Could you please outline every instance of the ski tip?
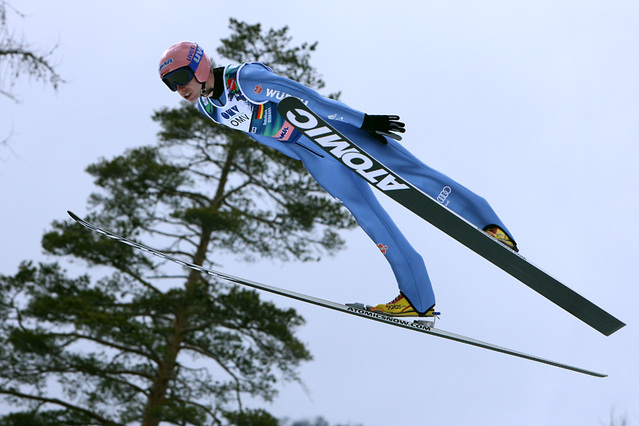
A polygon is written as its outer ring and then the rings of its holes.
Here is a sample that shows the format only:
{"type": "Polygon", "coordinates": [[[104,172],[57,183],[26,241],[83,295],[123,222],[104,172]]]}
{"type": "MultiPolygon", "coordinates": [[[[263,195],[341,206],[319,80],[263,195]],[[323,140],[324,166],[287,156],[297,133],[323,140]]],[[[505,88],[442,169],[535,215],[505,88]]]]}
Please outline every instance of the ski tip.
{"type": "Polygon", "coordinates": [[[602,318],[595,322],[587,322],[589,325],[604,335],[608,337],[615,333],[621,329],[626,326],[626,324],[605,311],[601,310],[601,314],[602,318]]]}
{"type": "Polygon", "coordinates": [[[67,211],[67,212],[71,218],[77,221],[81,219],[77,216],[77,215],[72,212],[68,210],[67,211]]]}
{"type": "Polygon", "coordinates": [[[617,321],[619,322],[611,329],[611,331],[606,335],[609,336],[626,326],[626,324],[621,321],[617,321]]]}

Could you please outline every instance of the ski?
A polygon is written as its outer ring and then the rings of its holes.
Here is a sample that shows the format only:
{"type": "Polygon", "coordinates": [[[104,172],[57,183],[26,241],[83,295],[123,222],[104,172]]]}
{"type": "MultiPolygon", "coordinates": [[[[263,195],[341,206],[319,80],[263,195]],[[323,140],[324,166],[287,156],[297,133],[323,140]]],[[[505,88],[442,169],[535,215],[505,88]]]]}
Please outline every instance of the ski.
{"type": "Polygon", "coordinates": [[[522,256],[499,242],[465,219],[399,176],[343,135],[296,98],[288,97],[279,102],[278,111],[286,120],[324,151],[336,158],[373,186],[426,221],[497,266],[543,296],[604,335],[608,336],[625,326],[624,323],[557,280],[527,260],[522,256]]]}
{"type": "Polygon", "coordinates": [[[171,255],[120,236],[86,221],[69,211],[68,214],[78,223],[88,229],[137,249],[183,266],[212,276],[233,283],[274,294],[348,314],[402,328],[423,333],[509,355],[596,377],[607,377],[607,375],[535,356],[471,338],[434,328],[434,319],[408,321],[400,318],[383,315],[367,310],[363,304],[342,304],[241,278],[181,260],[171,255]]]}

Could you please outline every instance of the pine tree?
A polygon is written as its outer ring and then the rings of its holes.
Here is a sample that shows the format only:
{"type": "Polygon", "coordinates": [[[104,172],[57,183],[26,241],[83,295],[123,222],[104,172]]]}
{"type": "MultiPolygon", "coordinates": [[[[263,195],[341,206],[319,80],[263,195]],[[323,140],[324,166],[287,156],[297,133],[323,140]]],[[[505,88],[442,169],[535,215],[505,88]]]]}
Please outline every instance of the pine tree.
{"type": "MultiPolygon", "coordinates": [[[[277,385],[283,380],[299,380],[297,368],[312,356],[294,333],[305,321],[292,309],[283,309],[260,299],[258,294],[152,258],[125,245],[96,235],[69,220],[53,222],[52,229],[43,236],[42,247],[52,256],[89,266],[87,273],[72,277],[59,262],[35,264],[25,261],[14,276],[0,276],[0,396],[22,410],[0,419],[5,424],[143,424],[277,424],[266,410],[247,410],[242,403],[246,396],[270,401],[277,396],[277,385]]],[[[86,168],[99,188],[89,197],[89,220],[129,238],[148,242],[195,264],[211,266],[223,255],[235,255],[244,260],[267,259],[311,261],[344,247],[338,231],[355,226],[349,213],[324,193],[298,162],[256,143],[243,134],[209,122],[189,103],[159,110],[152,117],[161,127],[158,144],[131,149],[113,159],[103,159],[86,168]]],[[[262,60],[282,74],[319,89],[324,85],[308,61],[315,44],[291,47],[287,29],[262,31],[261,26],[231,20],[232,35],[223,41],[217,53],[232,61],[262,60]]]]}

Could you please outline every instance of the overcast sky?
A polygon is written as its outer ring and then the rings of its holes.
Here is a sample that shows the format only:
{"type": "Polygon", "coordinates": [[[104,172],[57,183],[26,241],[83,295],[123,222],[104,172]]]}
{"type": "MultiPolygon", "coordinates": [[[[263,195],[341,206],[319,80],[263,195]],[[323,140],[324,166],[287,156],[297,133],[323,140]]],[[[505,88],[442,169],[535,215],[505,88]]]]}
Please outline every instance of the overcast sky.
{"type": "MultiPolygon", "coordinates": [[[[598,379],[369,321],[266,294],[281,307],[295,307],[308,321],[298,332],[316,359],[300,369],[304,385],[286,383],[274,404],[250,403],[279,417],[308,418],[323,415],[331,424],[351,422],[372,426],[391,424],[480,425],[601,425],[626,415],[629,425],[639,425],[639,358],[637,258],[639,199],[639,3],[631,1],[382,1],[328,0],[312,2],[110,1],[11,1],[25,17],[10,16],[9,25],[37,47],[59,46],[53,59],[66,82],[58,91],[22,78],[14,89],[21,103],[0,97],[0,141],[11,133],[10,150],[0,147],[0,274],[14,274],[21,260],[45,260],[39,240],[52,221],[65,219],[67,208],[83,216],[93,183],[83,169],[100,158],[110,158],[130,148],[155,142],[158,126],[149,118],[156,108],[177,105],[179,100],[157,78],[157,62],[164,49],[178,40],[196,40],[221,64],[215,53],[232,17],[269,28],[288,25],[295,43],[319,41],[312,63],[327,81],[326,93],[342,91],[342,101],[364,112],[399,114],[408,126],[404,145],[427,163],[487,198],[517,239],[523,255],[629,325],[609,338],[601,335],[390,200],[381,200],[426,261],[442,313],[439,328],[611,375],[598,379]]],[[[395,281],[382,255],[361,230],[347,232],[348,249],[316,264],[259,263],[244,265],[231,258],[222,260],[225,272],[339,302],[385,303],[398,294],[395,281]]]]}

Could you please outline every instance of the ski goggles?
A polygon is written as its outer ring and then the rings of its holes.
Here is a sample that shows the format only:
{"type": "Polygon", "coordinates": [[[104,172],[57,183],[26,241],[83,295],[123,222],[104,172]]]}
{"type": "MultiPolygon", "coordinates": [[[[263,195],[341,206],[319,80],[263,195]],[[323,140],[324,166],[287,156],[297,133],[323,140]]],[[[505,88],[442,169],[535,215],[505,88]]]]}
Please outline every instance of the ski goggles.
{"type": "Polygon", "coordinates": [[[193,79],[195,75],[193,70],[188,66],[186,66],[175,70],[169,73],[161,79],[169,88],[173,92],[177,91],[177,86],[185,86],[193,79]]]}

